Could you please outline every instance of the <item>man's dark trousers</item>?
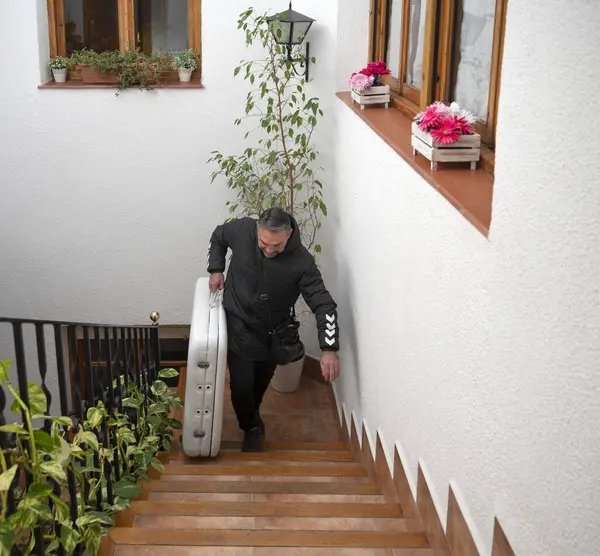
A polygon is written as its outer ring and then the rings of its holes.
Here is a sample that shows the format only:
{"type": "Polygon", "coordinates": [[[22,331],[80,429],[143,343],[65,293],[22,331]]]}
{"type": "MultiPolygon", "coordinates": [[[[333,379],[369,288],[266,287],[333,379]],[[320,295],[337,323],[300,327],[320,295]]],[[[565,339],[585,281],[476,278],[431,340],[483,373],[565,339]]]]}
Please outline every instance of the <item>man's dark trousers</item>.
{"type": "Polygon", "coordinates": [[[253,428],[259,426],[258,417],[258,411],[264,395],[274,374],[276,367],[276,363],[269,361],[254,361],[245,359],[233,351],[229,350],[227,355],[230,378],[230,383],[232,404],[236,413],[240,428],[244,431],[248,431],[253,428]]]}

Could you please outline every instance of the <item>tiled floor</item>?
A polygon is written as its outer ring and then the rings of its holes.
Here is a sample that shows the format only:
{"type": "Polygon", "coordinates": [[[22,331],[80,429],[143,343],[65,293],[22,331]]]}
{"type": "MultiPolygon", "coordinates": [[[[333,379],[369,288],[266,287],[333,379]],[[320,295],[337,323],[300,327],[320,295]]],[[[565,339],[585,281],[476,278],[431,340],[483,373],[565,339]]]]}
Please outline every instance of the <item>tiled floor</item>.
{"type": "MultiPolygon", "coordinates": [[[[280,441],[335,442],[342,440],[337,417],[332,389],[330,385],[324,384],[302,375],[300,387],[296,392],[288,394],[280,393],[269,387],[265,395],[261,409],[261,414],[267,429],[266,441],[280,441]]],[[[227,380],[226,389],[223,422],[223,440],[241,440],[242,436],[230,399],[229,384],[227,380]]]]}

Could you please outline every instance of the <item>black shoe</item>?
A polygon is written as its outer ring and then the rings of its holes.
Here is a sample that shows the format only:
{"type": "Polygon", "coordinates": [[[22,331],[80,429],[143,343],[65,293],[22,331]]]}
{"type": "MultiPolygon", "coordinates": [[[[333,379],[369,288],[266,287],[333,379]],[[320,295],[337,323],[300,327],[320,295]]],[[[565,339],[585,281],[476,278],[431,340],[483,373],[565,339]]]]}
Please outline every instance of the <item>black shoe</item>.
{"type": "Polygon", "coordinates": [[[242,445],[242,452],[262,452],[262,444],[260,428],[256,426],[244,432],[244,439],[242,445]]]}
{"type": "Polygon", "coordinates": [[[265,436],[265,430],[266,430],[264,422],[261,417],[260,414],[259,410],[255,410],[255,422],[258,427],[260,431],[261,436],[265,436]]]}

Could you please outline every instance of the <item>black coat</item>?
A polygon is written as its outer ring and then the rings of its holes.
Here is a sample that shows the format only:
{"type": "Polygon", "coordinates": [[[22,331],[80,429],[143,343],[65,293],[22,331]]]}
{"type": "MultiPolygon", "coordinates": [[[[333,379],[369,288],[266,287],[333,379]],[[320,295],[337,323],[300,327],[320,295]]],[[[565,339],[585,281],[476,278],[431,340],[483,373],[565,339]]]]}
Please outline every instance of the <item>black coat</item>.
{"type": "Polygon", "coordinates": [[[301,294],[316,317],[320,349],[337,351],[339,347],[338,319],[335,302],[325,287],[319,270],[312,256],[302,244],[296,221],[292,218],[293,231],[283,252],[271,259],[264,256],[258,244],[257,221],[251,218],[241,218],[216,227],[211,237],[207,269],[209,273],[225,272],[227,250],[232,249],[232,256],[226,279],[223,303],[227,315],[228,327],[228,347],[239,355],[251,360],[265,360],[269,358],[270,331],[289,317],[291,309],[301,294]]]}

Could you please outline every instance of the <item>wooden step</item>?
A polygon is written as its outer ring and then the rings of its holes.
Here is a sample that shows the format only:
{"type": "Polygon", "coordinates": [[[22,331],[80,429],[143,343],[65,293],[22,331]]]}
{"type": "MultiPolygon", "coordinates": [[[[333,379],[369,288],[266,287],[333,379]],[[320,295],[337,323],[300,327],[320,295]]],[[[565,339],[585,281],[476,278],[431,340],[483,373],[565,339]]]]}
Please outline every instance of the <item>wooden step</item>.
{"type": "Polygon", "coordinates": [[[257,548],[249,547],[216,547],[212,546],[196,547],[172,546],[130,546],[124,545],[116,548],[116,552],[111,552],[110,556],[249,556],[392,556],[434,556],[430,549],[396,548],[392,550],[388,549],[333,547],[328,547],[300,549],[296,547],[261,547],[257,548]]]}
{"type": "Polygon", "coordinates": [[[186,463],[192,465],[205,462],[207,463],[220,464],[224,462],[268,462],[272,461],[285,462],[356,462],[356,459],[352,453],[340,451],[294,451],[288,450],[284,451],[255,453],[244,453],[239,451],[221,452],[217,457],[209,459],[199,458],[191,458],[187,456],[182,452],[171,455],[170,461],[186,463]]]}
{"type": "MultiPolygon", "coordinates": [[[[251,465],[243,466],[243,475],[282,475],[289,476],[293,475],[312,476],[368,476],[366,469],[361,464],[355,463],[349,464],[331,466],[323,465],[270,465],[266,466],[256,465],[251,465]]],[[[240,475],[240,465],[220,465],[207,462],[209,463],[198,463],[191,465],[180,463],[170,463],[164,467],[163,475],[225,475],[229,474],[240,475]]]]}
{"type": "Polygon", "coordinates": [[[317,482],[280,482],[230,481],[178,481],[158,480],[144,483],[143,488],[149,493],[246,493],[269,494],[337,494],[364,495],[378,495],[382,493],[380,486],[375,483],[339,483],[317,482]]]}
{"type": "Polygon", "coordinates": [[[425,532],[367,531],[299,531],[247,530],[179,530],[163,529],[115,527],[109,531],[110,538],[116,545],[169,546],[227,546],[250,547],[327,547],[402,548],[429,548],[425,532]]]}
{"type": "Polygon", "coordinates": [[[134,501],[129,511],[138,516],[243,516],[266,517],[333,517],[376,518],[402,518],[402,512],[400,506],[396,504],[317,503],[241,503],[213,502],[200,503],[172,502],[162,502],[158,504],[151,501],[134,501]]]}
{"type": "MultiPolygon", "coordinates": [[[[284,442],[286,441],[273,442],[265,441],[263,444],[263,449],[270,451],[349,451],[348,446],[343,442],[292,442],[284,442]]],[[[225,440],[221,442],[221,450],[240,450],[241,442],[239,441],[229,441],[225,440]]]]}

